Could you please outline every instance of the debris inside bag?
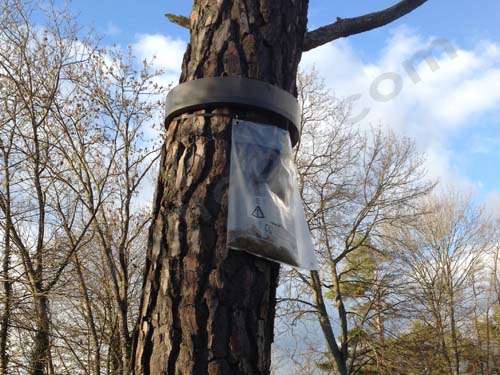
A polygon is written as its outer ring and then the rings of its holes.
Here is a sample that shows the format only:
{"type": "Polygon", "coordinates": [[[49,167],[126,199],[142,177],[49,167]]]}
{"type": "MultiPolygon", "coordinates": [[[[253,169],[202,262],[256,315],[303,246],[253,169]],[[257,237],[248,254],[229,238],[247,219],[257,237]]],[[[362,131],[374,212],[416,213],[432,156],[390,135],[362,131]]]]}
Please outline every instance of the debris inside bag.
{"type": "Polygon", "coordinates": [[[277,127],[236,120],[233,124],[229,192],[228,235],[228,247],[248,252],[275,261],[297,267],[312,269],[317,268],[311,240],[299,194],[297,189],[296,174],[288,132],[277,127]]]}
{"type": "Polygon", "coordinates": [[[284,247],[281,247],[263,239],[259,238],[259,231],[256,230],[252,233],[237,231],[230,231],[227,236],[231,239],[230,243],[230,247],[236,249],[244,250],[253,254],[259,256],[280,262],[289,265],[298,267],[299,265],[296,258],[290,254],[288,249],[284,247]]]}

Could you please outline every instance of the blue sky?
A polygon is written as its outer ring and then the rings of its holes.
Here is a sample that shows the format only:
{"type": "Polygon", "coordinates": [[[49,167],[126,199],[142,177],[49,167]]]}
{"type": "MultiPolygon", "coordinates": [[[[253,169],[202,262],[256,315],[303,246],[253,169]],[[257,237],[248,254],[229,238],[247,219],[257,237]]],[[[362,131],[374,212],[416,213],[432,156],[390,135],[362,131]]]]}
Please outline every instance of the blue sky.
{"type": "MultiPolygon", "coordinates": [[[[408,16],[386,27],[327,45],[306,54],[301,67],[308,69],[314,66],[338,96],[343,97],[361,93],[362,99],[357,102],[358,110],[369,108],[371,113],[362,121],[367,124],[381,124],[414,138],[420,150],[428,155],[428,169],[431,176],[440,179],[445,185],[457,185],[461,188],[475,190],[487,204],[500,210],[500,121],[500,25],[498,21],[500,2],[496,0],[430,0],[427,4],[408,16]],[[453,44],[458,56],[453,59],[437,50],[435,56],[440,68],[433,72],[422,62],[418,71],[423,81],[414,85],[402,67],[402,63],[418,51],[426,48],[435,38],[444,38],[453,44]],[[403,79],[403,89],[395,99],[385,103],[374,101],[369,94],[371,85],[379,75],[393,71],[403,79]]],[[[107,44],[133,45],[140,57],[158,56],[158,65],[167,68],[167,80],[176,81],[184,48],[188,37],[187,32],[166,20],[163,13],[189,14],[192,2],[187,0],[170,1],[104,0],[73,0],[70,7],[79,14],[80,22],[86,26],[93,26],[107,44]]],[[[351,17],[393,5],[397,0],[358,1],[336,0],[310,0],[309,24],[311,29],[329,23],[337,17],[351,17]]]]}
{"type": "MultiPolygon", "coordinates": [[[[480,39],[500,40],[500,25],[497,20],[500,13],[500,3],[496,0],[430,0],[430,2],[414,13],[396,22],[390,26],[359,36],[352,37],[353,44],[369,57],[376,54],[383,45],[387,30],[402,24],[408,25],[426,35],[446,35],[449,39],[458,40],[468,45],[480,39]]],[[[114,42],[125,43],[132,42],[137,34],[150,33],[162,33],[176,37],[187,38],[187,33],[166,21],[163,14],[168,12],[188,15],[193,1],[187,0],[168,1],[108,0],[73,0],[71,7],[80,14],[82,22],[87,25],[94,24],[103,34],[111,23],[122,32],[107,39],[114,42]]],[[[330,22],[337,17],[350,17],[377,10],[395,3],[395,0],[359,1],[335,0],[310,0],[309,25],[313,28],[330,22]]]]}

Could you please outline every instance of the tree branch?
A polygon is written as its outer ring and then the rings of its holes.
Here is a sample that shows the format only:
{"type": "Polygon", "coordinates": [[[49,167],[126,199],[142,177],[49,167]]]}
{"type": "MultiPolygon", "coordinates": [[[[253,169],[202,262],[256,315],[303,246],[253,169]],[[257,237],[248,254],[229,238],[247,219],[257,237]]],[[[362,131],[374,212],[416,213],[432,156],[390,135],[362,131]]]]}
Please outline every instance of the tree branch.
{"type": "Polygon", "coordinates": [[[303,47],[303,51],[307,51],[337,39],[364,32],[386,25],[406,15],[425,3],[428,0],[403,0],[393,6],[381,11],[368,14],[359,17],[343,19],[337,18],[336,22],[306,33],[303,47]]]}
{"type": "Polygon", "coordinates": [[[184,28],[190,29],[190,22],[189,18],[181,15],[177,15],[169,13],[165,14],[169,21],[178,25],[184,28]]]}

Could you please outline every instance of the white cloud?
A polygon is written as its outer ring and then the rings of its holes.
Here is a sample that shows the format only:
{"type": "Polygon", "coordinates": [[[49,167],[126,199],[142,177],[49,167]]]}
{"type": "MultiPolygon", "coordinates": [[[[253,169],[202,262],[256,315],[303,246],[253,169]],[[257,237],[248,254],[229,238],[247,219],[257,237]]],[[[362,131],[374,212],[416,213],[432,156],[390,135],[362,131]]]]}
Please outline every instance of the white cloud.
{"type": "Polygon", "coordinates": [[[153,59],[153,65],[157,68],[165,70],[166,80],[170,82],[177,82],[181,71],[181,67],[184,53],[186,49],[186,42],[180,39],[176,39],[160,34],[141,34],[137,36],[137,41],[133,46],[134,51],[141,60],[145,59],[149,60],[153,59]]]}
{"type": "Polygon", "coordinates": [[[500,82],[500,68],[485,70],[480,76],[471,78],[456,86],[452,92],[448,92],[437,104],[435,115],[446,123],[457,124],[463,123],[476,113],[482,112],[497,107],[500,103],[500,87],[497,82],[500,82]]]}
{"type": "Polygon", "coordinates": [[[483,186],[482,181],[473,181],[462,173],[460,167],[456,161],[456,157],[453,151],[442,144],[438,143],[439,144],[430,144],[425,151],[425,154],[427,161],[426,167],[429,175],[440,183],[438,187],[438,191],[448,191],[452,187],[457,187],[466,192],[471,192],[478,193],[483,186]]]}
{"type": "Polygon", "coordinates": [[[404,27],[395,29],[378,58],[372,61],[366,61],[354,51],[347,40],[339,40],[306,53],[301,64],[304,69],[314,66],[336,95],[340,97],[359,96],[353,108],[353,115],[359,115],[364,108],[370,111],[359,125],[380,124],[390,127],[396,131],[414,138],[420,150],[428,155],[428,169],[431,177],[438,178],[445,183],[459,184],[466,188],[481,186],[481,181],[472,181],[460,171],[458,158],[448,140],[459,135],[460,131],[477,124],[478,117],[500,111],[500,45],[484,41],[467,50],[452,44],[437,44],[434,49],[434,71],[427,62],[422,60],[415,65],[420,81],[415,83],[403,64],[421,51],[428,50],[434,39],[423,37],[404,27]],[[394,84],[399,78],[401,91],[390,100],[383,102],[372,95],[371,88],[383,96],[394,90],[394,84]],[[377,78],[386,73],[391,73],[383,78],[377,86],[377,78]]]}

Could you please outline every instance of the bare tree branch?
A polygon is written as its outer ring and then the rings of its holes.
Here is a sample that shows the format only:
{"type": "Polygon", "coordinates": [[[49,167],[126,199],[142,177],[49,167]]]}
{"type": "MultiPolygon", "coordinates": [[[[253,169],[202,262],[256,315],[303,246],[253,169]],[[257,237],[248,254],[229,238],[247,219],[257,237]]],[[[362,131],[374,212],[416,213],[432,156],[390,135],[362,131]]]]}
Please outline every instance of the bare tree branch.
{"type": "Polygon", "coordinates": [[[189,18],[181,15],[177,15],[169,13],[165,14],[169,21],[178,25],[184,28],[190,29],[190,22],[189,18]]]}
{"type": "Polygon", "coordinates": [[[393,6],[381,11],[368,14],[359,17],[342,19],[337,17],[336,22],[306,33],[303,47],[303,51],[307,51],[337,39],[364,32],[380,27],[384,26],[406,15],[425,3],[428,0],[403,0],[393,6]]]}

